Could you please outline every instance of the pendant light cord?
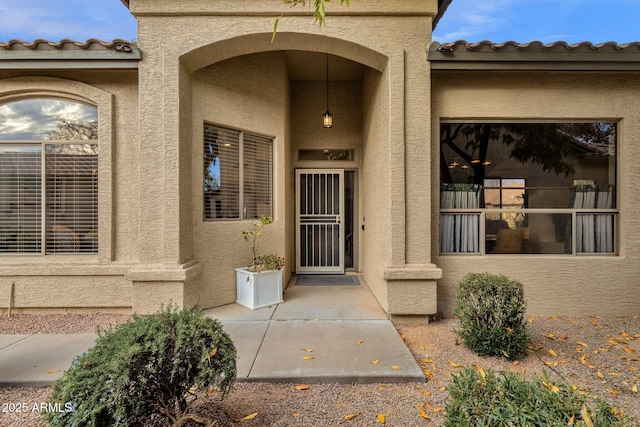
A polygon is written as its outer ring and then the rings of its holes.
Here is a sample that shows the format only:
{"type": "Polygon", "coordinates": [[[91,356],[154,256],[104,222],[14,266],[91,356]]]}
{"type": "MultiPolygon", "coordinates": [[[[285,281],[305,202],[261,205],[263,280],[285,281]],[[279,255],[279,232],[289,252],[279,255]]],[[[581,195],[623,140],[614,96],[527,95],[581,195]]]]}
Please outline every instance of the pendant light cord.
{"type": "Polygon", "coordinates": [[[327,52],[326,59],[326,95],[327,113],[329,110],[329,56],[327,52]]]}

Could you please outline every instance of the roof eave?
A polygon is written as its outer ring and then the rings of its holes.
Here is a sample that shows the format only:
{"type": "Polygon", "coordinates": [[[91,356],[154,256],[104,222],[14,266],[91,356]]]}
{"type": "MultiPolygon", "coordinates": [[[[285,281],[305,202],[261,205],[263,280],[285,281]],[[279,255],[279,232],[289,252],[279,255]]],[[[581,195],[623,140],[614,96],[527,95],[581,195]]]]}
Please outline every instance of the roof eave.
{"type": "Polygon", "coordinates": [[[108,60],[66,60],[58,58],[56,59],[0,59],[0,70],[96,70],[138,70],[139,61],[135,60],[120,61],[108,60]]]}
{"type": "Polygon", "coordinates": [[[432,70],[522,70],[551,71],[555,70],[564,71],[640,71],[640,43],[635,42],[623,45],[619,45],[612,42],[596,45],[586,42],[570,45],[564,42],[545,44],[534,42],[523,44],[512,42],[498,44],[485,41],[477,43],[470,43],[463,41],[442,44],[435,42],[430,45],[427,55],[432,70]]]}
{"type": "Polygon", "coordinates": [[[83,43],[65,39],[57,43],[39,39],[31,43],[15,40],[5,43],[0,43],[0,69],[137,69],[141,58],[141,51],[132,43],[118,39],[111,42],[104,42],[94,39],[90,39],[83,43]]]}
{"type": "MultiPolygon", "coordinates": [[[[443,16],[450,4],[451,4],[452,0],[439,0],[438,5],[438,10],[437,14],[434,18],[432,24],[432,31],[436,28],[438,23],[443,16]]],[[[128,2],[128,0],[122,0],[123,2],[126,1],[128,2]]]]}

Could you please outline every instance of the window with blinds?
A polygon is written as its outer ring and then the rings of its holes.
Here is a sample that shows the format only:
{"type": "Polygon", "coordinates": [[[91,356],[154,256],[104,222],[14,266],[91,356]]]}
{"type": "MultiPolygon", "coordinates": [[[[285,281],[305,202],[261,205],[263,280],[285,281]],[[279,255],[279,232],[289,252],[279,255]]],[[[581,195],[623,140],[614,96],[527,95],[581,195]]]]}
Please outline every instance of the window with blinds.
{"type": "Polygon", "coordinates": [[[42,155],[40,146],[18,145],[0,145],[0,253],[41,253],[41,225],[42,213],[41,192],[42,176],[41,171],[42,155]]]}
{"type": "Polygon", "coordinates": [[[47,253],[71,252],[76,253],[97,253],[98,207],[98,146],[93,144],[67,144],[65,145],[46,145],[46,231],[47,253]]]}
{"type": "Polygon", "coordinates": [[[80,103],[50,98],[37,98],[16,101],[0,105],[0,253],[19,254],[98,253],[98,165],[97,108],[80,103]]]}
{"type": "Polygon", "coordinates": [[[273,139],[205,124],[204,129],[204,164],[203,168],[204,184],[204,220],[241,219],[255,219],[263,215],[272,215],[273,139]]]}

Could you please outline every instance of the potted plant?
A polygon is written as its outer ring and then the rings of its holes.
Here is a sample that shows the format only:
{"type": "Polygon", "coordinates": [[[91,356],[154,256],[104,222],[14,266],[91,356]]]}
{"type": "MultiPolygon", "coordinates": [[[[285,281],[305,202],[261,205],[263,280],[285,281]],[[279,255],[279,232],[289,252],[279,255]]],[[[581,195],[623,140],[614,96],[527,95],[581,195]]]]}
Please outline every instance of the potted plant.
{"type": "Polygon", "coordinates": [[[282,269],[284,265],[284,259],[276,254],[258,255],[258,248],[263,229],[267,225],[273,223],[273,218],[269,216],[261,216],[260,220],[242,233],[245,241],[249,242],[252,252],[252,264],[246,267],[236,268],[237,294],[236,302],[252,310],[283,302],[282,293],[282,269]]]}

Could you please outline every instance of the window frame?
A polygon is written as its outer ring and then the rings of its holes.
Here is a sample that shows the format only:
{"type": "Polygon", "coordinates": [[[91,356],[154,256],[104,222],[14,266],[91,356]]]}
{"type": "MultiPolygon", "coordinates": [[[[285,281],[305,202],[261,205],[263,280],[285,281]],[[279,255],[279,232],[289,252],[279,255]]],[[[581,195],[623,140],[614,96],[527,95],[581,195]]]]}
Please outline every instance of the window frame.
{"type": "MultiPolygon", "coordinates": [[[[38,154],[34,164],[39,164],[37,175],[33,175],[35,185],[39,189],[36,212],[39,219],[33,219],[35,227],[31,227],[37,236],[33,245],[36,250],[30,251],[2,252],[1,256],[28,256],[49,257],[53,255],[87,255],[94,256],[98,254],[99,244],[96,236],[96,241],[91,243],[91,250],[83,250],[82,239],[75,231],[57,223],[54,217],[60,212],[51,211],[50,207],[59,205],[58,199],[62,197],[66,199],[68,192],[52,192],[49,186],[50,182],[56,182],[59,176],[51,173],[49,165],[51,161],[57,162],[55,158],[57,154],[53,149],[50,153],[48,148],[58,146],[95,146],[95,160],[91,160],[92,171],[96,176],[92,179],[91,190],[89,198],[94,199],[95,208],[90,209],[93,215],[89,222],[95,226],[91,228],[91,232],[97,233],[100,228],[98,211],[99,201],[99,161],[100,139],[98,135],[95,139],[48,139],[14,138],[0,139],[0,147],[14,147],[22,152],[30,152],[30,147],[37,148],[33,152],[38,154]],[[55,228],[61,232],[68,229],[66,237],[75,238],[75,249],[70,251],[57,250],[52,236],[57,234],[55,228]]],[[[75,99],[70,99],[58,96],[41,95],[14,99],[0,100],[0,105],[5,105],[24,100],[38,100],[43,101],[58,100],[73,104],[82,104],[95,110],[96,118],[96,132],[99,128],[99,112],[96,106],[86,102],[75,99]]],[[[75,160],[73,158],[72,177],[79,177],[78,171],[75,167],[75,160]]],[[[83,217],[76,217],[72,214],[72,222],[75,223],[83,217]]],[[[74,200],[78,199],[77,194],[83,194],[71,191],[74,200]]],[[[19,217],[17,221],[22,222],[23,217],[19,217]]],[[[18,198],[26,197],[18,194],[18,198]]]]}
{"type": "Polygon", "coordinates": [[[256,217],[247,217],[246,198],[248,194],[245,179],[245,150],[245,136],[261,139],[268,143],[269,156],[262,160],[268,160],[270,172],[269,174],[268,195],[269,212],[265,212],[264,215],[274,216],[274,181],[275,163],[274,155],[275,137],[265,135],[257,132],[249,131],[205,121],[203,125],[203,152],[202,183],[203,199],[202,214],[203,222],[236,221],[249,221],[259,219],[261,213],[256,217]],[[238,171],[237,217],[223,217],[207,216],[207,205],[206,201],[207,193],[205,189],[205,171],[207,164],[204,158],[206,154],[206,128],[212,128],[230,132],[236,132],[238,135],[238,152],[236,157],[238,161],[237,167],[238,171]]]}
{"type": "MultiPolygon", "coordinates": [[[[10,79],[0,80],[0,104],[8,103],[25,99],[40,98],[52,98],[85,104],[97,109],[98,115],[98,137],[97,142],[99,151],[98,162],[98,178],[99,182],[98,195],[99,204],[98,209],[98,253],[80,253],[69,256],[57,253],[44,256],[40,253],[6,253],[0,254],[0,265],[11,265],[17,257],[33,266],[42,265],[49,265],[53,259],[63,259],[66,265],[85,265],[89,262],[106,265],[114,260],[115,256],[112,236],[115,218],[113,184],[113,175],[114,153],[113,148],[115,137],[114,127],[115,123],[115,95],[97,87],[78,81],[52,77],[43,77],[36,79],[29,77],[18,77],[10,79]]],[[[23,139],[18,143],[26,143],[23,139]]]]}
{"type": "MultiPolygon", "coordinates": [[[[519,256],[548,256],[559,257],[620,256],[619,242],[620,218],[619,196],[620,190],[620,119],[611,119],[603,118],[598,120],[570,119],[521,120],[517,119],[491,120],[480,120],[466,119],[462,120],[450,119],[443,119],[438,122],[438,140],[439,142],[442,125],[451,124],[507,124],[528,123],[532,124],[541,123],[610,123],[616,125],[615,144],[616,153],[614,174],[615,178],[614,192],[615,208],[531,208],[527,207],[518,209],[490,208],[442,208],[440,195],[442,183],[442,175],[438,173],[438,255],[443,256],[519,256]],[[535,214],[560,214],[571,215],[571,253],[518,253],[500,254],[486,253],[486,215],[501,215],[505,213],[520,215],[535,214]],[[442,251],[441,235],[442,231],[442,215],[470,215],[477,216],[478,224],[478,251],[460,252],[448,252],[442,251]],[[612,217],[613,225],[613,252],[577,252],[577,229],[578,217],[589,215],[607,215],[612,217]]],[[[440,171],[442,166],[440,163],[443,159],[441,155],[441,144],[438,142],[438,166],[434,169],[440,171]]],[[[488,175],[485,179],[496,179],[488,175]]],[[[500,176],[501,180],[506,178],[500,176]]]]}

